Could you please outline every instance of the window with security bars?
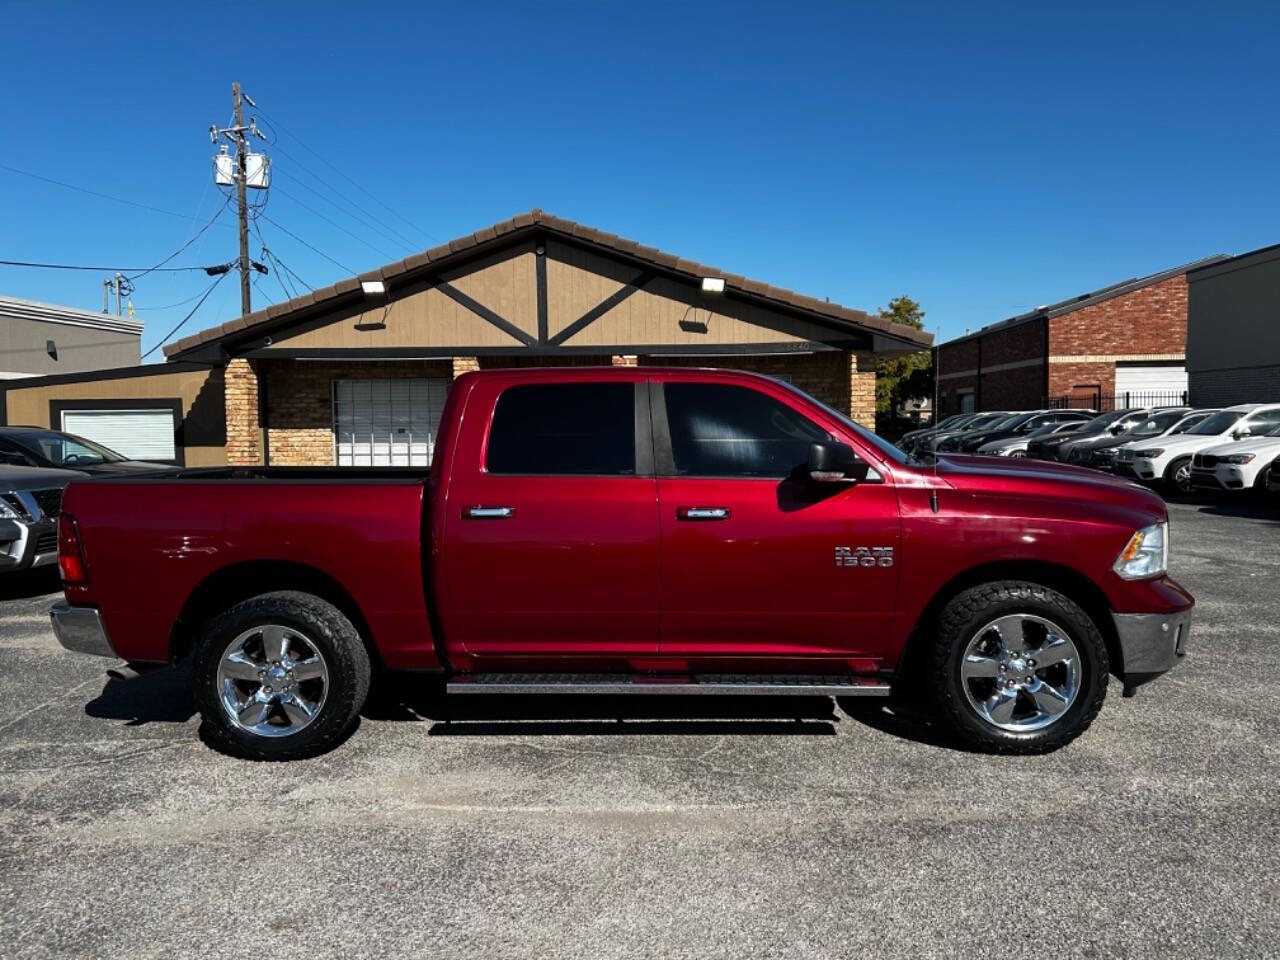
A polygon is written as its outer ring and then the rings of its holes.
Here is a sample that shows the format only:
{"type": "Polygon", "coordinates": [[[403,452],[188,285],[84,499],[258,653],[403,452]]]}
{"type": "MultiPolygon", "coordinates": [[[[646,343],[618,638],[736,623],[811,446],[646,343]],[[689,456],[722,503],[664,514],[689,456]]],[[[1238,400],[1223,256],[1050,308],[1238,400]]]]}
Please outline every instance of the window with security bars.
{"type": "Polygon", "coordinates": [[[449,380],[430,378],[398,379],[354,379],[333,381],[333,411],[335,459],[338,466],[429,466],[449,384],[449,380]]]}

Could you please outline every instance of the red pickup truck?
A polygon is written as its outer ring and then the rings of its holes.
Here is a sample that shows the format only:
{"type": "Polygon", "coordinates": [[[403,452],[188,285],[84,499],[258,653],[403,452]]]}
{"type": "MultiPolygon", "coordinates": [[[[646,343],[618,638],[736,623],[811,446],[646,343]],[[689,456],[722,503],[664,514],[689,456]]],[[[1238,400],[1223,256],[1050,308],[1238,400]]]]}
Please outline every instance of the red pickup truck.
{"type": "Polygon", "coordinates": [[[310,756],[336,743],[357,720],[375,668],[443,676],[449,694],[556,692],[676,694],[765,692],[880,697],[914,678],[924,681],[944,723],[979,748],[1019,753],[1053,749],[1084,731],[1100,708],[1112,672],[1130,689],[1171,668],[1185,654],[1193,597],[1167,576],[1167,512],[1157,494],[1077,467],[957,456],[920,463],[786,382],[750,374],[681,368],[580,368],[475,372],[455,381],[445,406],[428,477],[397,469],[237,468],[181,471],[168,476],[74,481],[65,493],[58,554],[67,599],[51,611],[56,634],[67,649],[122,658],[135,665],[171,663],[193,653],[194,696],[209,732],[226,750],[256,759],[310,756]]]}

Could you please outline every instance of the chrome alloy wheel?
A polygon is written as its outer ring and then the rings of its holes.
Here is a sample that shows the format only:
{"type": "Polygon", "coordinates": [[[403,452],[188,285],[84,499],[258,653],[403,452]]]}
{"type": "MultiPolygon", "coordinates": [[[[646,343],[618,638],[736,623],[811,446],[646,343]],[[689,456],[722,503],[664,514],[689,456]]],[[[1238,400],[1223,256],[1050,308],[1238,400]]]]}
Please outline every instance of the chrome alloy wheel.
{"type": "Polygon", "coordinates": [[[982,720],[1001,730],[1016,733],[1035,732],[1051,726],[1070,708],[1079,693],[1081,681],[1081,657],[1075,645],[1062,628],[1048,620],[1029,614],[1013,614],[993,621],[977,631],[967,646],[960,663],[961,684],[970,705],[982,720]]]}
{"type": "Polygon", "coordinates": [[[1173,478],[1174,485],[1177,491],[1182,494],[1190,494],[1192,491],[1192,481],[1191,464],[1189,460],[1180,465],[1175,471],[1173,478]]]}
{"type": "Polygon", "coordinates": [[[309,725],[323,708],[329,685],[328,668],[323,656],[313,642],[293,628],[277,624],[251,627],[230,641],[219,662],[216,679],[219,698],[225,713],[235,727],[258,736],[281,737],[295,734],[309,725]]]}

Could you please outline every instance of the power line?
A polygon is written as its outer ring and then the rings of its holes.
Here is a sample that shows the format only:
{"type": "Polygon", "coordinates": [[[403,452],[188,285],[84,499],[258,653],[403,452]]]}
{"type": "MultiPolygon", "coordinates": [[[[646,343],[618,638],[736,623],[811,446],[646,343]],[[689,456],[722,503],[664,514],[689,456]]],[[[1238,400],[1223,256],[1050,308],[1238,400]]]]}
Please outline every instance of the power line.
{"type": "Polygon", "coordinates": [[[350,274],[354,275],[358,272],[337,261],[284,227],[263,213],[262,218],[295,240],[336,266],[350,274]]]}
{"type": "Polygon", "coordinates": [[[192,296],[180,301],[166,305],[160,306],[140,306],[136,304],[134,306],[135,311],[140,312],[159,312],[165,310],[171,309],[188,304],[202,295],[202,293],[197,293],[192,296]]]}
{"type": "Polygon", "coordinates": [[[229,197],[224,202],[223,206],[218,208],[213,217],[193,235],[176,251],[152,267],[132,276],[126,277],[129,281],[133,281],[149,273],[155,272],[187,249],[215,223],[222,214],[229,202],[229,197]]]}
{"type": "MultiPolygon", "coordinates": [[[[275,151],[288,159],[299,169],[305,172],[327,188],[334,194],[342,199],[353,208],[368,217],[373,223],[345,210],[343,212],[362,223],[389,240],[403,244],[416,253],[420,251],[421,243],[413,240],[378,218],[372,213],[347,196],[326,180],[294,157],[277,144],[273,144],[275,151]]],[[[299,184],[341,209],[334,201],[326,197],[314,188],[299,179],[299,184]]]]}
{"type": "Polygon", "coordinates": [[[82,193],[104,199],[161,214],[186,220],[200,222],[201,218],[171,211],[130,200],[102,193],[60,181],[1,163],[0,169],[82,193]]]}
{"type": "Polygon", "coordinates": [[[115,272],[126,274],[137,271],[141,271],[140,275],[151,272],[169,272],[208,271],[208,267],[200,266],[133,268],[102,266],[73,265],[11,260],[0,260],[0,265],[31,268],[70,270],[76,271],[115,272]]]}
{"type": "Polygon", "coordinates": [[[198,310],[215,288],[229,275],[229,271],[218,276],[216,280],[204,291],[199,300],[189,313],[162,339],[142,355],[140,359],[144,360],[162,346],[182,328],[198,310]]]}
{"type": "Polygon", "coordinates": [[[414,230],[430,239],[438,241],[440,239],[413,223],[395,210],[381,201],[358,182],[350,177],[334,165],[326,158],[306,144],[295,134],[260,108],[255,106],[259,114],[263,115],[273,126],[277,127],[295,140],[302,148],[306,150],[380,206],[399,219],[414,230]]]}
{"type": "Polygon", "coordinates": [[[282,194],[304,209],[345,233],[349,236],[390,260],[395,260],[400,258],[383,250],[379,247],[344,227],[308,205],[282,188],[277,185],[272,188],[282,194]]]}

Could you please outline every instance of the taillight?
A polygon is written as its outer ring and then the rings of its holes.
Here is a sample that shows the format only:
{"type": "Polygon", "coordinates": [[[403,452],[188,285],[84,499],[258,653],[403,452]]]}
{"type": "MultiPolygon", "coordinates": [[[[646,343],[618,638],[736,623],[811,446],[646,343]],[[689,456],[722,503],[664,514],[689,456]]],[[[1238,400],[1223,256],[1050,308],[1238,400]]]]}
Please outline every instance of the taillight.
{"type": "Polygon", "coordinates": [[[58,519],[58,560],[61,577],[64,584],[84,584],[88,581],[87,568],[77,522],[70,514],[62,513],[58,519]]]}

